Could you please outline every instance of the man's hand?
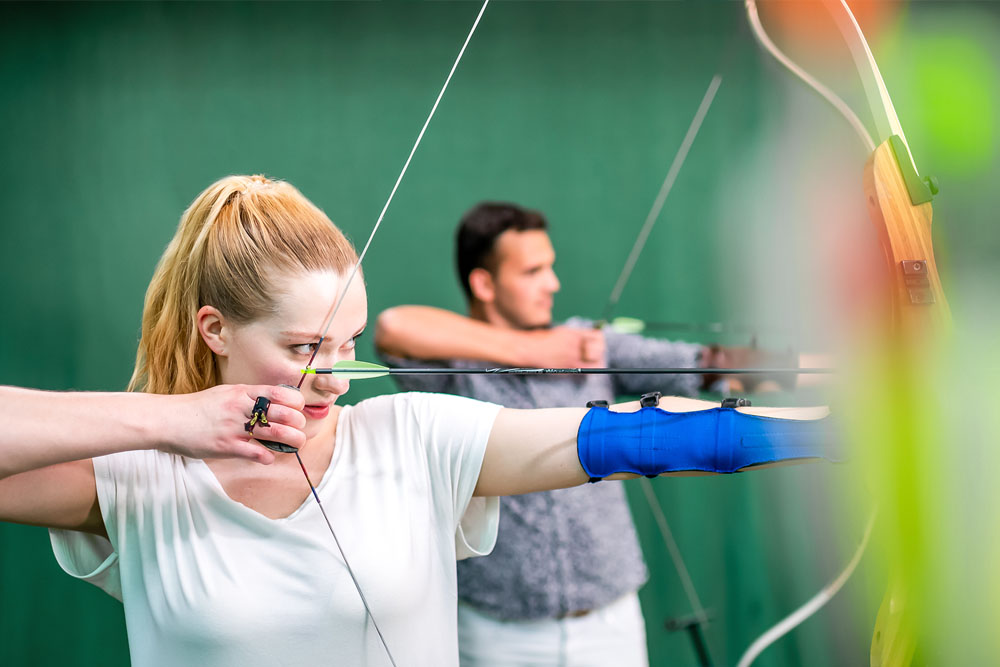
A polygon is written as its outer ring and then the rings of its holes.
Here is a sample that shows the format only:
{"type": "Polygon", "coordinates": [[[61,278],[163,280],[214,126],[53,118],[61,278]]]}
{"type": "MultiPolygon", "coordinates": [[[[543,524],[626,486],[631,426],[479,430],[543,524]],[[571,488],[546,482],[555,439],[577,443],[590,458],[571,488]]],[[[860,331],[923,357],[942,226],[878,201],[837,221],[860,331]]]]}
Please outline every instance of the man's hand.
{"type": "MultiPolygon", "coordinates": [[[[797,355],[792,352],[777,352],[751,347],[727,347],[713,345],[704,348],[699,366],[703,368],[794,368],[799,366],[797,355]]],[[[796,385],[796,375],[770,375],[763,373],[758,375],[727,376],[721,375],[705,375],[702,388],[707,389],[720,379],[726,376],[731,385],[731,390],[737,392],[743,391],[759,393],[773,391],[794,389],[796,385]]]]}
{"type": "Polygon", "coordinates": [[[606,366],[606,354],[604,334],[597,330],[561,326],[548,329],[525,332],[527,346],[525,350],[527,366],[538,367],[573,368],[593,368],[606,366]]]}

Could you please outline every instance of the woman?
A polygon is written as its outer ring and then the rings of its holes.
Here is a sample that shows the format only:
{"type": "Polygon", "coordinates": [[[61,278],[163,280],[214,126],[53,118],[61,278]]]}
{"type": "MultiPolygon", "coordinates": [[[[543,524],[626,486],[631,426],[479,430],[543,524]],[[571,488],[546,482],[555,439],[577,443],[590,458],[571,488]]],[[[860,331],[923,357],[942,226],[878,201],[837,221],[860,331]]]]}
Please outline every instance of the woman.
{"type": "MultiPolygon", "coordinates": [[[[56,557],[67,572],[101,587],[124,602],[133,665],[388,664],[457,665],[454,559],[489,552],[496,537],[497,496],[566,487],[618,472],[734,471],[749,459],[730,459],[740,438],[678,446],[690,427],[662,422],[679,416],[647,408],[643,422],[601,409],[510,410],[458,397],[429,394],[384,395],[349,407],[335,405],[349,383],[331,375],[310,375],[299,391],[276,385],[295,382],[317,348],[322,327],[357,258],[348,241],[324,214],[290,185],[257,177],[229,177],[211,185],[187,210],[148,287],[135,373],[128,394],[49,393],[4,387],[0,396],[12,419],[0,435],[0,519],[50,527],[56,557]],[[656,442],[670,442],[672,465],[648,460],[650,419],[658,420],[656,442]],[[301,472],[313,480],[333,527],[328,531],[301,472]],[[301,459],[264,448],[254,436],[298,448],[301,459]],[[249,423],[259,396],[270,399],[266,425],[249,423]]],[[[314,362],[319,367],[350,359],[367,320],[366,290],[360,280],[352,282],[314,362]]],[[[812,429],[826,410],[774,409],[752,412],[787,418],[756,421],[812,429]]],[[[685,418],[718,417],[706,402],[672,398],[665,406],[685,418]]],[[[828,455],[820,448],[798,445],[750,463],[828,455]]],[[[757,419],[729,410],[726,419],[757,419]]]]}

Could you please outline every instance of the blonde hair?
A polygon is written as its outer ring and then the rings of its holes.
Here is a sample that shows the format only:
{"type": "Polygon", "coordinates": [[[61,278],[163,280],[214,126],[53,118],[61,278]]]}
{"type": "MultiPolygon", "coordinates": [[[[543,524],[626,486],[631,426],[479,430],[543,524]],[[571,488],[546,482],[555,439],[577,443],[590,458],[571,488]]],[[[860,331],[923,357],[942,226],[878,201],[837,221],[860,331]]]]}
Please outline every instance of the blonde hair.
{"type": "Polygon", "coordinates": [[[178,230],[160,260],[147,290],[135,368],[128,389],[156,393],[188,393],[212,387],[220,382],[214,356],[199,334],[195,315],[203,305],[212,305],[233,322],[246,323],[276,310],[267,276],[275,272],[331,270],[344,275],[357,259],[353,246],[327,216],[290,184],[260,176],[228,176],[211,185],[198,196],[181,217],[178,230]]]}

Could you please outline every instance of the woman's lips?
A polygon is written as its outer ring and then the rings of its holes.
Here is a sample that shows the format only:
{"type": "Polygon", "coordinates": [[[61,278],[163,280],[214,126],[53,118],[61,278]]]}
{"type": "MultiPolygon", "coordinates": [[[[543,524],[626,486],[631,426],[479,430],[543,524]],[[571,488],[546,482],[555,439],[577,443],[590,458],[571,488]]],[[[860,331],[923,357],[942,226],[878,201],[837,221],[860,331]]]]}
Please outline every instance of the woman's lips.
{"type": "Polygon", "coordinates": [[[304,414],[311,419],[317,420],[325,418],[328,415],[330,407],[327,403],[323,405],[306,405],[303,409],[304,414]]]}

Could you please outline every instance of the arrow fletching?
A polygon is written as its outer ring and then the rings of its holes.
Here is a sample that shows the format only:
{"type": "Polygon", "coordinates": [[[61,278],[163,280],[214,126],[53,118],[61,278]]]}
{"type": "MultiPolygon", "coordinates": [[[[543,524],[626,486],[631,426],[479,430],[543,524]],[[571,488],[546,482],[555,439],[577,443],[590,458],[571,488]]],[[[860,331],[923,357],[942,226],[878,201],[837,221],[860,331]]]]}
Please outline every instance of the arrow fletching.
{"type": "Polygon", "coordinates": [[[645,322],[641,319],[630,317],[620,316],[613,319],[610,323],[611,328],[620,333],[633,334],[639,334],[643,332],[646,327],[645,322]]]}
{"type": "MultiPolygon", "coordinates": [[[[334,375],[342,379],[352,380],[357,379],[368,379],[386,376],[390,374],[390,368],[369,362],[353,360],[343,360],[337,362],[332,368],[326,369],[322,369],[324,374],[334,375]]],[[[311,368],[304,368],[301,373],[308,374],[315,374],[317,369],[311,368]]]]}

